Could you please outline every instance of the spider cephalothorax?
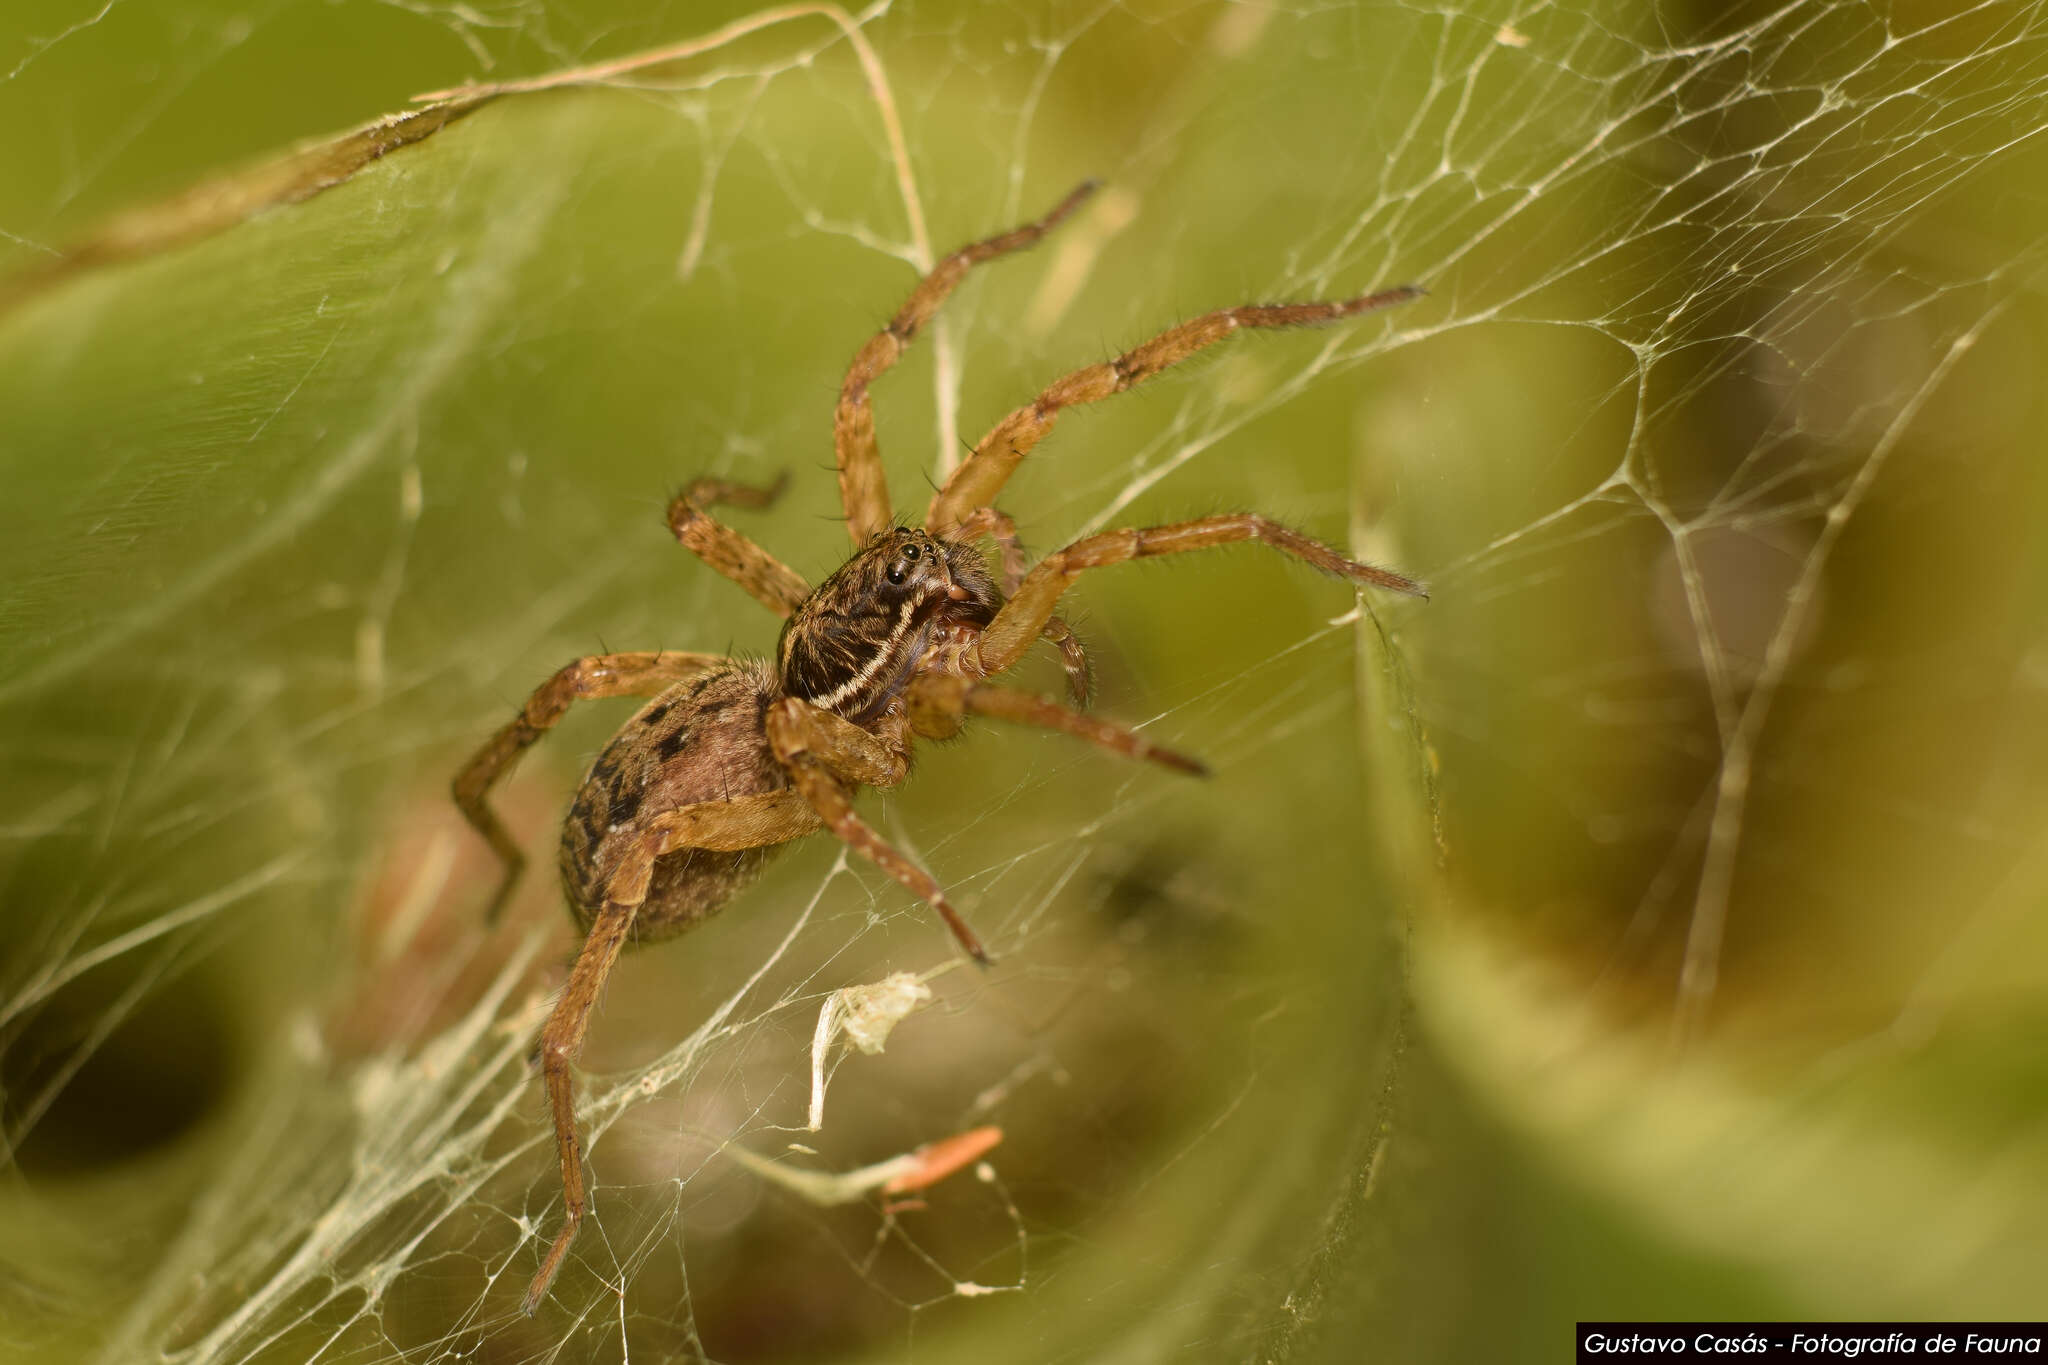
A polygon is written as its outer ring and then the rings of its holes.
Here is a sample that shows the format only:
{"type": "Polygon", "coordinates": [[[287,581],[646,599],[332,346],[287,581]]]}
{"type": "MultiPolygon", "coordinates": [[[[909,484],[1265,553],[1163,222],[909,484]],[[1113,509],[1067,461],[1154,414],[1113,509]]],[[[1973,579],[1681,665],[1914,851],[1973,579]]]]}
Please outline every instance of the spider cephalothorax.
{"type": "Polygon", "coordinates": [[[957,646],[964,640],[963,627],[976,633],[991,622],[1005,600],[980,552],[966,542],[942,539],[919,529],[894,528],[877,534],[802,603],[786,623],[777,649],[782,691],[858,724],[870,724],[898,704],[914,675],[939,667],[963,676],[957,646]]]}
{"type": "Polygon", "coordinates": [[[505,865],[490,913],[505,902],[524,856],[485,800],[491,787],[578,699],[652,697],[596,759],[565,819],[560,858],[564,890],[587,937],[539,1044],[565,1195],[565,1218],[531,1283],[523,1306],[532,1313],[559,1272],[586,1208],[571,1069],[607,976],[624,944],[677,934],[721,907],[785,843],[823,828],[844,841],[935,908],[970,956],[988,958],[935,879],[863,823],[851,804],[859,786],[891,787],[907,774],[914,738],[948,738],[973,714],[1060,731],[1120,754],[1199,774],[1203,766],[1120,726],[1026,692],[982,681],[1011,669],[1041,637],[1060,648],[1074,701],[1086,704],[1088,660],[1056,612],[1058,599],[1086,569],[1254,540],[1356,583],[1419,596],[1421,585],[1395,572],[1363,564],[1253,512],[1091,535],[1045,557],[1027,572],[1012,522],[993,505],[1010,474],[1067,408],[1116,395],[1238,330],[1329,323],[1416,296],[1409,286],[1335,302],[1239,306],[1195,317],[1114,359],[1070,373],[995,425],[933,497],[922,529],[895,526],[875,438],[868,386],[894,363],[970,267],[1034,243],[1089,197],[1093,184],[1078,187],[1045,218],[954,252],[918,284],[899,313],[854,356],[833,419],[840,491],[856,553],[816,590],[748,538],[705,513],[712,504],[764,507],[780,492],[706,478],[672,500],[667,523],[678,540],[785,620],[775,665],[679,652],[601,654],[576,660],[553,675],[455,778],[454,799],[505,865]],[[985,537],[1001,549],[1001,586],[975,544],[985,537]]]}

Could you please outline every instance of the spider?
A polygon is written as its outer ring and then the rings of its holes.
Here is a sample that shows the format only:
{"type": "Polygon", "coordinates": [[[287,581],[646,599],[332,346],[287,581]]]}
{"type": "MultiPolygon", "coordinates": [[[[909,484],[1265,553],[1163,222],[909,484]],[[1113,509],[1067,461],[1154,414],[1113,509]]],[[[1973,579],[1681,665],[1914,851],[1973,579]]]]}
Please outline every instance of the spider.
{"type": "Polygon", "coordinates": [[[853,556],[815,589],[744,535],[707,515],[708,506],[766,507],[783,491],[711,479],[694,481],[668,505],[667,525],[677,540],[784,620],[773,662],[680,652],[607,653],[576,659],[554,674],[454,778],[453,799],[504,865],[488,914],[497,916],[522,870],[525,857],[485,800],[494,783],[580,699],[651,697],[597,756],[563,824],[558,865],[569,904],[586,938],[537,1046],[558,1147],[565,1217],[523,1300],[532,1315],[556,1278],[588,1205],[575,1121],[572,1069],[606,980],[623,947],[679,935],[721,907],[788,841],[827,829],[935,908],[966,953],[986,965],[988,954],[932,876],[880,837],[852,808],[857,787],[895,787],[909,770],[913,737],[951,738],[970,714],[1058,731],[1122,755],[1201,775],[1204,765],[1082,711],[984,680],[1010,669],[1041,637],[1060,649],[1076,707],[1088,700],[1087,656],[1054,609],[1081,572],[1133,560],[1255,540],[1357,584],[1423,597],[1422,584],[1351,558],[1250,511],[1087,536],[1025,568],[1014,524],[993,505],[1009,476],[1067,408],[1118,394],[1239,330],[1329,323],[1411,299],[1423,291],[1408,285],[1342,301],[1240,306],[1211,312],[1165,331],[1113,360],[1071,372],[996,424],[932,498],[922,528],[895,524],[880,459],[868,394],[972,267],[1033,245],[1076,211],[1097,187],[1088,181],[1037,220],[953,252],[916,286],[897,315],[852,358],[834,412],[834,447],[853,556]],[[986,538],[1000,550],[1001,583],[976,544],[986,538]]]}

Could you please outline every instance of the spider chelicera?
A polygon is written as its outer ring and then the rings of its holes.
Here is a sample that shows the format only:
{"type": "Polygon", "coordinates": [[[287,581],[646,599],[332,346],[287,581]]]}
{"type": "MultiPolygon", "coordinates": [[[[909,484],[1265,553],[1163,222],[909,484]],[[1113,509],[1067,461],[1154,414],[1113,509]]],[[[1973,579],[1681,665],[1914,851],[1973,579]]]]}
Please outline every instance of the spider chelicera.
{"type": "Polygon", "coordinates": [[[675,538],[785,621],[773,662],[680,652],[630,652],[581,657],[555,673],[455,777],[453,798],[505,867],[489,912],[502,908],[525,857],[484,799],[495,782],[580,699],[652,697],[598,756],[566,815],[558,857],[565,893],[587,938],[541,1035],[539,1054],[558,1144],[565,1216],[523,1304],[530,1315],[554,1282],[587,1207],[570,1071],[607,978],[624,945],[675,936],[719,909],[789,840],[827,829],[937,909],[965,951],[985,964],[986,952],[931,875],[882,839],[852,808],[858,786],[893,787],[908,773],[913,737],[949,738],[971,714],[1061,731],[1118,753],[1201,775],[1201,763],[1049,699],[983,681],[1010,668],[1042,637],[1061,649],[1074,702],[1086,704],[1087,659],[1054,607],[1081,572],[1135,559],[1256,540],[1356,583],[1420,597],[1423,586],[1399,573],[1353,561],[1319,542],[1250,512],[1091,535],[1045,557],[1027,571],[1012,521],[992,506],[1011,473],[1067,408],[1116,395],[1239,330],[1330,323],[1416,297],[1411,285],[1341,301],[1231,307],[1188,320],[1110,361],[1071,372],[996,424],[932,498],[922,529],[895,525],[875,436],[869,393],[972,267],[1036,243],[1089,198],[1094,183],[1079,186],[1043,218],[953,252],[919,283],[892,321],[862,347],[848,367],[834,415],[834,444],[853,557],[815,589],[745,536],[706,515],[707,505],[767,506],[782,490],[700,479],[671,501],[666,520],[675,538]],[[986,537],[1000,548],[1002,583],[974,544],[986,537]]]}

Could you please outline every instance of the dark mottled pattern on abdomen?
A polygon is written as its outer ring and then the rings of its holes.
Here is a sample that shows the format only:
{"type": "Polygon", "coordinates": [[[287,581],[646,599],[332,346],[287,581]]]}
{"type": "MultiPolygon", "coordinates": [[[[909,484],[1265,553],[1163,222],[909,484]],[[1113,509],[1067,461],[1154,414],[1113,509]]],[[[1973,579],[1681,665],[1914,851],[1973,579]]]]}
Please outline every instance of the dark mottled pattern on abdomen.
{"type": "MultiPolygon", "coordinates": [[[[768,748],[761,719],[773,697],[773,679],[765,664],[735,661],[730,666],[683,680],[649,702],[604,749],[583,781],[564,823],[559,860],[563,886],[573,912],[586,932],[604,899],[605,886],[653,817],[687,804],[767,793],[788,786],[787,776],[768,748]]],[[[741,851],[680,850],[657,860],[648,896],[635,920],[632,937],[640,942],[677,935],[714,911],[754,878],[781,845],[741,851]]]]}

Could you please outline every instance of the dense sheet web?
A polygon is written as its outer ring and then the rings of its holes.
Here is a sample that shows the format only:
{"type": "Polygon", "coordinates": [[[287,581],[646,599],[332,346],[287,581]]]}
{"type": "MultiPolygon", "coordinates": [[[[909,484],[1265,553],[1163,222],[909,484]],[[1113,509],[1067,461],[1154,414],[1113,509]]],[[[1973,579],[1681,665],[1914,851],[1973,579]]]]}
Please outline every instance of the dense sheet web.
{"type": "Polygon", "coordinates": [[[0,262],[27,279],[111,209],[435,87],[584,67],[579,88],[513,92],[303,201],[177,237],[168,259],[7,298],[21,448],[48,456],[11,538],[0,681],[14,780],[0,810],[9,897],[28,907],[0,956],[9,1194],[44,1246],[7,1242],[24,1349],[171,1361],[786,1357],[863,1346],[1042,1360],[1171,1327],[1228,1355],[1271,1339],[1296,1283],[1244,1265],[1289,1210],[1313,1228],[1336,1133],[1370,1131],[1377,1062],[1332,1086],[1316,1041],[1339,1028],[1391,1052],[1404,913],[1499,925],[1550,947],[1682,1053],[1734,1025],[1792,1029],[1800,1055],[2040,983],[2005,959],[2039,881],[2040,569],[2022,551],[2042,258],[2035,136],[2048,112],[2048,37],[2033,6],[1890,7],[1808,0],[1706,18],[1671,7],[1054,6],[1020,15],[934,6],[790,7],[711,26],[682,6],[603,25],[545,4],[327,6],[352,42],[396,41],[393,87],[304,126],[257,118],[193,133],[180,92],[236,87],[240,54],[311,21],[284,5],[217,3],[160,32],[115,0],[10,24],[0,96],[67,129],[0,205],[0,262]],[[910,514],[986,425],[1056,375],[1212,306],[1426,284],[1429,297],[1385,319],[1228,345],[1060,429],[1005,497],[1032,543],[1248,505],[1430,580],[1427,605],[1367,598],[1251,552],[1092,579],[1074,595],[1114,713],[1217,767],[1203,789],[1035,736],[987,736],[930,754],[904,794],[863,808],[955,890],[1002,964],[978,976],[896,886],[814,839],[698,937],[622,966],[584,1066],[594,1210],[554,1298],[530,1321],[515,1306],[561,1207],[530,1047],[572,943],[547,864],[566,791],[620,712],[572,719],[501,797],[536,864],[505,926],[474,922],[492,868],[443,795],[454,766],[558,662],[598,647],[767,650],[774,623],[660,535],[665,480],[795,473],[789,505],[741,525],[814,580],[842,554],[825,437],[839,366],[940,252],[1035,214],[1088,173],[1109,187],[1056,241],[971,283],[876,399],[898,510],[910,514]],[[144,1096],[171,1136],[134,1238],[96,1248],[68,1193],[142,1155],[79,1136],[144,1096]],[[929,1207],[819,1182],[987,1124],[1005,1141],[921,1197],[929,1207]],[[904,1004],[873,1057],[819,1025],[845,989],[888,981],[904,1004]],[[227,311],[214,332],[136,353],[105,342],[91,308],[169,329],[227,311]],[[134,47],[133,96],[68,107],[54,94],[77,63],[129,69],[134,47]],[[229,1063],[156,1058],[135,1035],[178,1033],[229,1063]],[[1173,1219],[1227,1185],[1193,1259],[1173,1219]],[[52,456],[83,426],[89,461],[52,456]]]}

